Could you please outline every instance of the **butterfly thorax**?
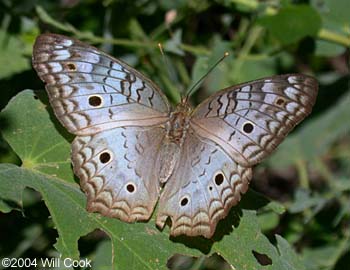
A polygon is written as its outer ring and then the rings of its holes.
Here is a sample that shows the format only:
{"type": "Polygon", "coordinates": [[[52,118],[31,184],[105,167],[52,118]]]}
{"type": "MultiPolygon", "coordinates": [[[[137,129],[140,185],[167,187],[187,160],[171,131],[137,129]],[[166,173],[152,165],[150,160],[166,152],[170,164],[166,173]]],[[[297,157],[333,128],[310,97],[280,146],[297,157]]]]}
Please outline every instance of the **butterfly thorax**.
{"type": "Polygon", "coordinates": [[[181,102],[170,115],[169,119],[165,126],[166,131],[166,135],[163,142],[160,153],[159,157],[160,171],[160,182],[165,183],[170,177],[177,166],[178,162],[181,152],[182,146],[185,140],[187,132],[189,126],[190,116],[192,109],[187,102],[181,102]]]}
{"type": "Polygon", "coordinates": [[[166,125],[167,136],[166,136],[169,141],[175,143],[180,147],[184,141],[189,124],[190,114],[192,110],[191,106],[189,105],[187,101],[183,101],[177,105],[175,109],[170,115],[169,120],[166,125]]]}

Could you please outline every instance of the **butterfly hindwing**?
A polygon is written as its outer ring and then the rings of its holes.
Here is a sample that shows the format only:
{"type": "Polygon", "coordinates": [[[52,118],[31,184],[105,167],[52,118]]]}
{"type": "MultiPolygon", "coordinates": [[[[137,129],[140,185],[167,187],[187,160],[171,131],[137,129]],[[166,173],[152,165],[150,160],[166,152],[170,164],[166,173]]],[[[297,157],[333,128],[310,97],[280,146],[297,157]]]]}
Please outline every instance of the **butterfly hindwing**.
{"type": "Polygon", "coordinates": [[[249,182],[251,178],[251,168],[247,168],[240,165],[230,158],[219,146],[214,143],[198,137],[191,129],[187,134],[182,148],[178,166],[166,184],[160,198],[156,222],[159,227],[163,227],[168,217],[171,219],[171,234],[175,236],[182,234],[193,236],[201,235],[209,238],[213,235],[218,221],[225,217],[228,213],[231,207],[239,202],[242,193],[247,191],[249,182]]]}
{"type": "Polygon", "coordinates": [[[164,130],[160,128],[154,128],[142,129],[135,127],[127,127],[123,128],[117,128],[88,136],[77,136],[72,144],[72,161],[75,174],[79,177],[81,186],[87,195],[88,200],[87,205],[88,210],[94,212],[99,212],[106,216],[115,217],[127,222],[133,222],[139,220],[148,220],[158,199],[159,193],[159,186],[157,170],[155,169],[158,153],[157,151],[165,135],[164,130]]]}

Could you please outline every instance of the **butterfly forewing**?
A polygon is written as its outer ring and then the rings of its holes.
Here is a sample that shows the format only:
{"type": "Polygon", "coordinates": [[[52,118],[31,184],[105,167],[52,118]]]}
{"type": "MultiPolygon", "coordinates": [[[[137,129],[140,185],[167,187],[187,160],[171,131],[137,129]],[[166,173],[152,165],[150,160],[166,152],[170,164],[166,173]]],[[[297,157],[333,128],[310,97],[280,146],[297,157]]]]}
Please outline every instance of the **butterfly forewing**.
{"type": "Polygon", "coordinates": [[[169,113],[169,106],[165,97],[156,85],[128,65],[107,55],[93,47],[71,38],[54,34],[43,34],[37,38],[33,53],[33,65],[40,77],[46,84],[46,88],[53,108],[57,117],[70,132],[79,135],[88,135],[112,128],[126,126],[150,126],[165,122],[169,113]]]}
{"type": "Polygon", "coordinates": [[[293,74],[288,75],[279,75],[227,88],[217,93],[210,97],[198,106],[194,112],[191,121],[191,125],[198,135],[211,140],[216,143],[237,162],[245,166],[252,166],[268,155],[284,138],[293,128],[297,124],[309,114],[316,99],[318,87],[317,82],[314,78],[305,75],[293,74]]]}

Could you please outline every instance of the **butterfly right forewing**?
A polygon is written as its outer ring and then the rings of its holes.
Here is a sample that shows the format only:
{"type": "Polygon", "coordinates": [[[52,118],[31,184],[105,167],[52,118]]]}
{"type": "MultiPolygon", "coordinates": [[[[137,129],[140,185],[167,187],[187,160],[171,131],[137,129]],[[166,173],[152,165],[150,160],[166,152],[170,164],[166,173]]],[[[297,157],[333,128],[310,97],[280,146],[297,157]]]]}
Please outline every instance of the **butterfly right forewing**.
{"type": "Polygon", "coordinates": [[[256,164],[270,153],[284,138],[293,128],[297,124],[307,116],[311,111],[316,99],[318,88],[317,82],[313,77],[297,74],[279,75],[250,82],[227,88],[215,94],[199,105],[194,112],[191,121],[192,128],[196,131],[199,136],[209,139],[221,146],[223,150],[237,162],[245,166],[251,166],[256,164]]]}

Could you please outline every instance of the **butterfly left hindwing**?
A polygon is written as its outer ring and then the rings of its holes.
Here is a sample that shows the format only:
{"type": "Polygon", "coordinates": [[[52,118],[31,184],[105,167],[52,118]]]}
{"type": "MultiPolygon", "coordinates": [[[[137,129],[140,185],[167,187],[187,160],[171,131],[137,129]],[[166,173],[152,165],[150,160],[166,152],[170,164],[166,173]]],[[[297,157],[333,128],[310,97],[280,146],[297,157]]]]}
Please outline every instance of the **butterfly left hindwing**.
{"type": "Polygon", "coordinates": [[[159,175],[155,169],[158,153],[155,149],[159,149],[165,135],[164,129],[156,128],[141,129],[136,127],[129,127],[127,128],[116,128],[93,135],[87,136],[77,136],[72,144],[72,161],[75,174],[80,178],[80,185],[87,195],[87,207],[90,212],[99,212],[106,216],[115,217],[128,222],[133,222],[139,220],[149,220],[159,196],[159,175]]]}

